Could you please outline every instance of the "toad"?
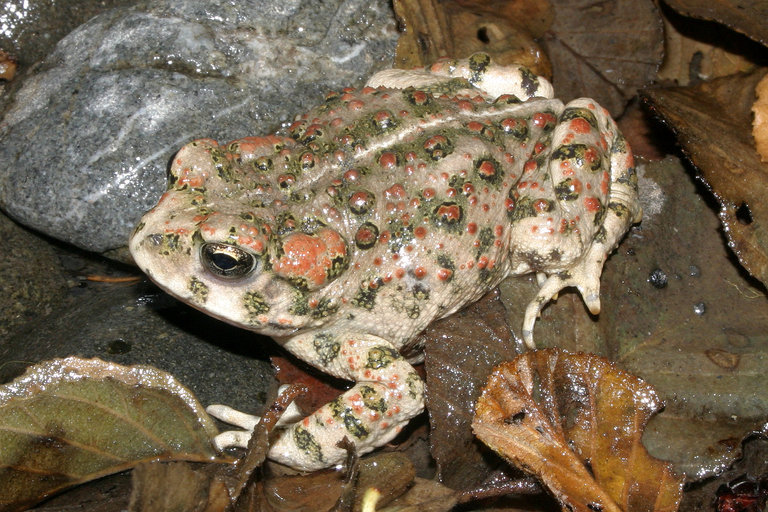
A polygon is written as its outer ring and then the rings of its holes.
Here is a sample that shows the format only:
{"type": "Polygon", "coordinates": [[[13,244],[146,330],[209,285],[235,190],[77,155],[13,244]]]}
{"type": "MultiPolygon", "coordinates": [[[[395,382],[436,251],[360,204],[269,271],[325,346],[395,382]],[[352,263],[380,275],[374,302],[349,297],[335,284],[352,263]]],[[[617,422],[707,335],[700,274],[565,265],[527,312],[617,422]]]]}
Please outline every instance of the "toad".
{"type": "MultiPolygon", "coordinates": [[[[442,60],[424,70],[388,70],[374,75],[365,87],[330,93],[323,102],[274,135],[245,138],[224,144],[206,138],[188,143],[172,160],[168,190],[143,218],[129,241],[132,254],[139,267],[166,292],[216,318],[272,337],[293,355],[328,374],[354,382],[354,386],[310,415],[287,426],[269,450],[269,458],[301,470],[314,470],[342,462],[346,452],[336,444],[346,436],[362,454],[391,440],[424,406],[424,384],[403,353],[428,324],[478,299],[505,278],[535,272],[541,288],[528,304],[521,332],[526,345],[533,347],[532,331],[539,312],[563,287],[577,287],[591,313],[599,313],[599,279],[605,260],[640,214],[632,151],[609,114],[592,99],[580,98],[565,104],[554,98],[551,84],[522,66],[498,66],[484,53],[462,60],[442,60]]],[[[247,444],[248,432],[222,434],[218,444],[247,444]]],[[[219,411],[220,415],[242,425],[253,425],[255,418],[219,411]]]]}

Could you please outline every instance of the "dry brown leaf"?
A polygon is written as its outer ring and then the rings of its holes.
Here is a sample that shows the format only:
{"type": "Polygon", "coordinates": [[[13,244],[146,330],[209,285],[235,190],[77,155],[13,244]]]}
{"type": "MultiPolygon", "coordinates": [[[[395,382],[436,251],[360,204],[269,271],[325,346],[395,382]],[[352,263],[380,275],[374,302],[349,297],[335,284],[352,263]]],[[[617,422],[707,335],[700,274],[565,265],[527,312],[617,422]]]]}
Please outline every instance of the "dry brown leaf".
{"type": "Polygon", "coordinates": [[[765,76],[766,70],[762,69],[754,73],[720,78],[691,87],[658,88],[645,90],[642,94],[654,113],[666,122],[676,134],[678,142],[690,160],[695,165],[721,205],[720,217],[729,240],[729,244],[748,273],[768,285],[768,201],[768,166],[762,162],[754,146],[750,131],[752,106],[754,101],[756,84],[765,76]]]}
{"type": "Polygon", "coordinates": [[[549,76],[552,72],[548,60],[534,40],[547,29],[551,21],[551,13],[547,2],[529,0],[514,2],[495,0],[474,1],[466,0],[447,1],[431,0],[394,0],[395,12],[404,31],[398,42],[395,67],[406,69],[428,65],[442,57],[463,58],[480,51],[490,54],[495,62],[505,65],[514,63],[524,65],[543,76],[549,76]]]}
{"type": "Polygon", "coordinates": [[[268,512],[286,512],[290,511],[313,512],[321,512],[333,510],[341,495],[344,481],[344,471],[324,470],[304,475],[283,476],[270,479],[254,484],[253,490],[255,494],[251,499],[252,505],[246,508],[239,507],[238,510],[252,510],[268,512]]]}
{"type": "Polygon", "coordinates": [[[260,488],[253,475],[256,469],[261,467],[265,461],[269,446],[268,438],[279,418],[298,394],[307,392],[302,385],[292,385],[277,396],[277,388],[273,390],[268,400],[271,404],[264,412],[248,443],[246,453],[233,464],[222,465],[210,464],[193,466],[186,463],[163,464],[158,462],[140,465],[134,470],[130,512],[176,511],[205,512],[246,512],[263,508],[255,498],[254,488],[260,488]]]}
{"type": "Polygon", "coordinates": [[[235,474],[236,480],[230,488],[230,494],[235,503],[252,479],[253,472],[262,465],[266,459],[269,448],[269,435],[275,427],[279,419],[296,397],[307,392],[307,388],[300,384],[290,386],[277,396],[277,390],[273,390],[273,394],[267,402],[272,404],[264,411],[258,424],[254,430],[248,443],[246,455],[237,461],[235,474]]]}
{"type": "Polygon", "coordinates": [[[550,0],[518,0],[510,2],[509,0],[456,0],[448,5],[454,5],[454,9],[458,8],[485,15],[492,19],[503,18],[510,26],[517,26],[524,30],[531,36],[535,38],[543,36],[551,26],[553,18],[552,6],[550,0]]]}
{"type": "Polygon", "coordinates": [[[657,9],[651,0],[630,1],[626,0],[611,0],[600,2],[589,0],[551,0],[555,15],[553,25],[542,43],[553,66],[553,84],[558,97],[565,101],[584,96],[594,98],[617,118],[623,111],[628,101],[636,95],[638,89],[654,80],[663,55],[663,26],[657,9]]]}
{"type": "Polygon", "coordinates": [[[18,59],[14,56],[5,51],[0,50],[0,80],[10,81],[14,78],[17,70],[18,63],[18,59]]]}
{"type": "MultiPolygon", "coordinates": [[[[768,306],[762,285],[742,271],[725,242],[720,221],[699,182],[698,187],[679,159],[670,157],[660,162],[638,164],[644,216],[641,226],[633,228],[608,260],[601,278],[601,314],[591,318],[577,292],[567,289],[543,311],[533,334],[538,346],[558,346],[572,351],[597,352],[618,362],[624,368],[651,383],[666,403],[666,409],[650,421],[642,440],[654,456],[674,461],[692,483],[714,476],[740,455],[740,440],[753,431],[764,432],[768,407],[768,306]]],[[[533,276],[505,280],[500,288],[512,331],[522,324],[526,298],[539,290],[533,276]]]]}
{"type": "Polygon", "coordinates": [[[393,0],[393,7],[401,29],[401,34],[399,38],[393,67],[404,69],[408,69],[425,66],[441,57],[453,56],[453,47],[449,37],[449,30],[446,12],[436,0],[393,0]]]}
{"type": "Polygon", "coordinates": [[[371,487],[376,487],[380,493],[379,506],[383,506],[388,504],[408,490],[414,482],[415,474],[414,466],[407,456],[397,452],[375,454],[361,460],[357,487],[358,493],[355,500],[354,510],[360,510],[363,496],[366,490],[371,487]]]}
{"type": "Polygon", "coordinates": [[[558,96],[566,101],[583,96],[593,97],[616,116],[622,113],[628,101],[635,96],[637,90],[654,79],[663,54],[663,41],[661,17],[651,0],[635,2],[616,0],[597,3],[586,0],[552,0],[548,2],[529,0],[515,2],[458,0],[441,2],[437,0],[396,0],[393,5],[404,32],[398,43],[396,67],[407,68],[423,66],[445,56],[461,58],[479,51],[489,53],[495,61],[504,64],[516,63],[525,65],[538,74],[548,77],[552,76],[558,96]],[[546,53],[535,43],[534,38],[542,38],[546,53]]]}
{"type": "Polygon", "coordinates": [[[762,162],[768,162],[768,77],[764,77],[756,87],[756,100],[752,107],[753,117],[753,136],[755,140],[756,148],[761,158],[762,162]]]}
{"type": "Polygon", "coordinates": [[[294,403],[304,415],[308,415],[327,403],[338,397],[348,386],[348,382],[341,379],[335,379],[305,364],[284,356],[276,355],[270,357],[270,361],[275,370],[275,377],[280,385],[301,385],[307,388],[307,392],[296,397],[294,403]]]}
{"type": "Polygon", "coordinates": [[[630,145],[636,160],[661,160],[667,155],[674,151],[674,143],[670,141],[668,137],[662,138],[654,123],[649,122],[650,116],[638,101],[633,101],[626,110],[621,119],[617,120],[617,124],[621,132],[626,138],[630,145]]]}
{"type": "Polygon", "coordinates": [[[480,439],[511,462],[531,472],[541,479],[562,505],[572,511],[585,512],[600,510],[606,512],[673,511],[677,509],[682,493],[682,478],[673,472],[670,465],[649,456],[641,442],[642,432],[650,416],[658,410],[661,404],[652,388],[640,379],[620,370],[607,360],[593,355],[573,354],[555,348],[526,353],[494,370],[478,402],[473,429],[480,439]]]}
{"type": "Polygon", "coordinates": [[[217,433],[215,426],[193,395],[170,375],[154,368],[142,366],[127,367],[94,359],[71,358],[53,360],[30,367],[24,375],[0,388],[0,511],[18,510],[66,487],[129,468],[145,460],[177,460],[210,461],[216,456],[210,441],[217,433]]]}
{"type": "Polygon", "coordinates": [[[768,4],[762,0],[665,0],[665,3],[683,15],[706,20],[711,20],[725,25],[768,47],[768,27],[766,23],[768,16],[768,4]]]}
{"type": "Polygon", "coordinates": [[[665,53],[662,65],[658,72],[658,80],[668,80],[680,85],[685,85],[736,73],[752,71],[756,64],[745,56],[750,54],[750,48],[745,48],[739,36],[724,27],[679,16],[673,11],[665,11],[664,22],[665,53]]]}

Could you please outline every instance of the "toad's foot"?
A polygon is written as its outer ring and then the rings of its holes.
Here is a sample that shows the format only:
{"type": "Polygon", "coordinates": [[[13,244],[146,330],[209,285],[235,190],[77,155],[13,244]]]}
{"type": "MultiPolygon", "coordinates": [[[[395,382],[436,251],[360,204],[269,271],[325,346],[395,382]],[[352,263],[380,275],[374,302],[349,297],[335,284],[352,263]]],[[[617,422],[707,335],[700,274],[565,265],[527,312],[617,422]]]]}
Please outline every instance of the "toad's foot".
{"type": "Polygon", "coordinates": [[[553,273],[542,282],[537,273],[537,280],[541,286],[536,296],[527,306],[524,319],[522,333],[524,342],[529,349],[536,349],[533,339],[533,330],[535,322],[544,306],[551,300],[556,299],[559,292],[566,287],[577,287],[589,311],[596,316],[600,311],[600,275],[607,255],[602,245],[597,244],[590,247],[578,264],[565,271],[553,273]]]}
{"type": "MultiPolygon", "coordinates": [[[[228,406],[220,404],[212,404],[206,408],[206,412],[213,417],[225,423],[241,428],[242,430],[225,431],[215,437],[213,441],[216,448],[221,451],[227,448],[235,447],[246,448],[255,428],[261,420],[260,416],[252,415],[236,410],[228,406]]],[[[291,402],[280,417],[275,426],[280,427],[296,422],[303,417],[295,403],[291,402]]],[[[282,385],[279,390],[280,395],[290,386],[282,385]]]]}

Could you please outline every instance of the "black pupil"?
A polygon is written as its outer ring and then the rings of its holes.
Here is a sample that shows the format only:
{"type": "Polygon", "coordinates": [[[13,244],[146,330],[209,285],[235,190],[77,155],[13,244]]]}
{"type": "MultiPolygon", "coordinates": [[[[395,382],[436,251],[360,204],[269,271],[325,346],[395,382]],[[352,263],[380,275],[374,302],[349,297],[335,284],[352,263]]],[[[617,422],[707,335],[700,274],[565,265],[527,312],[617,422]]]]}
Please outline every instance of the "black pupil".
{"type": "Polygon", "coordinates": [[[228,244],[214,243],[204,244],[201,249],[201,256],[202,260],[210,272],[224,278],[233,279],[242,277],[248,275],[254,270],[255,264],[255,257],[251,254],[239,248],[228,244]]]}
{"type": "Polygon", "coordinates": [[[226,271],[232,269],[236,267],[238,263],[236,259],[231,256],[227,254],[221,253],[215,253],[211,255],[211,260],[214,265],[219,268],[226,271]]]}

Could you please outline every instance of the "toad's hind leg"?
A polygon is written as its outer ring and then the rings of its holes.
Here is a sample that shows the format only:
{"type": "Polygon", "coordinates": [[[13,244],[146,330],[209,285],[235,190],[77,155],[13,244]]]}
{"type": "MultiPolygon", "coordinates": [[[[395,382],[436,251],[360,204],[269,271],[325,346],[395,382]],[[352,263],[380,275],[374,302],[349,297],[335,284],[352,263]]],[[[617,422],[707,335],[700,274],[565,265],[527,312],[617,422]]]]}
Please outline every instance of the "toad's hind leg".
{"type": "Polygon", "coordinates": [[[629,211],[617,204],[612,208],[609,203],[609,209],[604,222],[605,230],[598,233],[594,243],[590,246],[577,263],[567,270],[550,274],[541,284],[537,295],[527,306],[524,318],[522,330],[523,339],[527,346],[532,349],[536,348],[533,338],[533,330],[535,322],[542,309],[550,300],[555,299],[560,291],[568,287],[576,287],[590,312],[595,315],[600,312],[600,278],[604,263],[632,222],[629,211]],[[609,238],[606,233],[614,233],[609,238]]]}
{"type": "MultiPolygon", "coordinates": [[[[393,439],[408,421],[423,410],[424,384],[413,368],[388,341],[371,335],[345,332],[315,332],[294,337],[283,345],[296,356],[331,375],[356,382],[354,386],[310,415],[288,426],[270,447],[268,458],[297,469],[308,471],[325,468],[343,462],[347,452],[337,444],[345,437],[354,444],[358,453],[365,453],[393,439]]],[[[223,441],[234,441],[228,445],[241,446],[247,443],[248,433],[224,433],[223,441]]],[[[249,416],[240,426],[254,427],[249,416]]]]}
{"type": "Polygon", "coordinates": [[[587,307],[592,314],[598,314],[600,310],[600,301],[599,296],[600,280],[603,264],[607,256],[605,249],[598,244],[594,244],[589,248],[584,256],[578,263],[568,270],[551,274],[544,280],[536,296],[527,306],[523,322],[522,333],[523,339],[527,346],[532,349],[536,348],[533,338],[533,330],[535,322],[543,307],[551,300],[556,299],[559,292],[563,289],[569,287],[576,287],[580,293],[587,307]]]}
{"type": "MultiPolygon", "coordinates": [[[[584,168],[586,163],[602,161],[602,167],[592,166],[591,173],[596,177],[602,169],[606,186],[592,187],[594,191],[605,189],[605,195],[599,197],[599,202],[589,197],[580,204],[600,205],[597,209],[593,206],[591,215],[581,215],[580,231],[583,237],[589,233],[590,223],[598,229],[591,235],[581,239],[585,245],[583,253],[567,268],[554,270],[544,279],[537,275],[540,288],[536,296],[527,306],[523,324],[523,340],[529,348],[536,348],[533,339],[533,326],[543,307],[565,287],[576,287],[590,312],[597,315],[600,311],[600,277],[604,263],[632,224],[640,221],[642,214],[637,195],[637,180],[632,152],[627,142],[607,112],[590,99],[582,97],[567,104],[560,123],[553,136],[553,155],[568,155],[568,165],[563,165],[565,158],[553,159],[548,166],[552,177],[565,175],[562,169],[584,168]],[[578,152],[574,140],[578,143],[590,144],[598,153],[602,153],[606,159],[588,159],[589,145],[583,155],[578,152]],[[593,130],[583,130],[586,125],[592,125],[593,130]],[[562,118],[567,118],[569,123],[562,122],[562,118]]],[[[571,216],[578,216],[580,195],[569,193],[574,190],[560,187],[559,199],[563,210],[572,209],[571,216]]]]}

